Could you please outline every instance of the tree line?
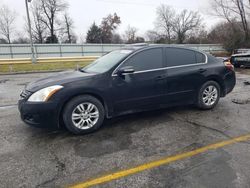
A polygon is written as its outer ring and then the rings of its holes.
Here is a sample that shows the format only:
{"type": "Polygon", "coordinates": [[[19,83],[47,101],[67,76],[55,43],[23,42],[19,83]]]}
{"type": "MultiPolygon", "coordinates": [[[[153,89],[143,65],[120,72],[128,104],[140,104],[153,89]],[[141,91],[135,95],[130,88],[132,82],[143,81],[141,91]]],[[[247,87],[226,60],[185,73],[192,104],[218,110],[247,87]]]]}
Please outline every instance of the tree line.
{"type": "MultiPolygon", "coordinates": [[[[231,51],[236,48],[245,47],[250,47],[250,32],[249,28],[250,4],[250,0],[210,0],[209,14],[213,16],[220,17],[221,21],[208,30],[202,17],[199,12],[187,10],[185,9],[179,12],[173,7],[163,4],[156,8],[156,17],[153,28],[149,30],[141,37],[138,33],[138,28],[129,25],[122,35],[116,31],[122,23],[122,20],[116,13],[110,14],[103,18],[99,24],[94,22],[87,31],[86,36],[82,42],[93,43],[139,43],[147,41],[153,43],[181,44],[188,43],[222,43],[226,50],[231,51]]],[[[68,12],[69,4],[63,0],[42,0],[38,1],[33,1],[30,7],[32,32],[33,39],[35,43],[77,43],[77,36],[74,30],[74,22],[68,12]]],[[[16,31],[16,12],[5,5],[0,7],[0,43],[28,43],[29,39],[25,38],[16,31]]],[[[28,24],[26,20],[24,31],[28,35],[28,24]]]]}
{"type": "MultiPolygon", "coordinates": [[[[72,19],[68,13],[68,3],[62,0],[40,0],[38,1],[32,1],[30,8],[31,20],[32,36],[35,43],[58,43],[59,41],[63,43],[76,43],[76,35],[74,32],[74,23],[72,19]]],[[[0,32],[1,36],[0,43],[28,43],[29,39],[25,37],[21,36],[17,37],[14,37],[14,35],[20,35],[16,29],[15,25],[16,25],[17,12],[11,9],[8,6],[4,5],[0,7],[0,32]]],[[[27,35],[29,31],[28,28],[28,23],[25,18],[25,25],[23,30],[27,35]]]]}

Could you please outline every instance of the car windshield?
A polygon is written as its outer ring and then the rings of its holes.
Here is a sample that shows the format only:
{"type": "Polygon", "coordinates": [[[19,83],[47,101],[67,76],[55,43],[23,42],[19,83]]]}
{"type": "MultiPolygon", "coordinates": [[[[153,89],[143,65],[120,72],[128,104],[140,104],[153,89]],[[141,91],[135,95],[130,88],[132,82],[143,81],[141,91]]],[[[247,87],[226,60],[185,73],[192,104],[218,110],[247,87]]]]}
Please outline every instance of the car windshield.
{"type": "Polygon", "coordinates": [[[111,52],[101,57],[89,65],[82,69],[80,70],[86,72],[103,73],[109,70],[118,63],[124,58],[130,54],[131,52],[132,54],[132,50],[118,50],[111,52]]]}

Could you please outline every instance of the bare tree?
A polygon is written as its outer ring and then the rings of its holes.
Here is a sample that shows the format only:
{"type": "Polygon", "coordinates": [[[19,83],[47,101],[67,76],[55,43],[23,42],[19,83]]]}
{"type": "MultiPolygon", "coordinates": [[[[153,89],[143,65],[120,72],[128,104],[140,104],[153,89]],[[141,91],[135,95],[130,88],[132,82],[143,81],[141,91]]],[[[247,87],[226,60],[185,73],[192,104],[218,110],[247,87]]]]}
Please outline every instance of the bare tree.
{"type": "Polygon", "coordinates": [[[68,4],[66,3],[62,0],[41,0],[41,6],[43,11],[43,15],[42,22],[48,27],[50,35],[47,39],[47,42],[51,43],[55,43],[57,42],[56,29],[56,24],[57,18],[59,13],[63,11],[67,8],[68,4]]]}
{"type": "Polygon", "coordinates": [[[5,5],[3,5],[0,9],[0,34],[7,40],[10,45],[11,41],[11,38],[13,33],[15,29],[14,25],[16,17],[16,12],[12,10],[11,10],[5,5]]]}
{"type": "Polygon", "coordinates": [[[123,42],[122,38],[119,33],[113,33],[112,40],[111,39],[112,44],[122,44],[123,42]]]}
{"type": "Polygon", "coordinates": [[[232,22],[235,18],[235,8],[230,5],[230,1],[232,0],[227,1],[229,0],[224,1],[226,0],[212,0],[211,3],[211,14],[216,16],[221,17],[225,19],[230,23],[232,23],[232,22]]]}
{"type": "Polygon", "coordinates": [[[173,30],[173,26],[175,18],[175,10],[171,7],[167,5],[161,4],[157,9],[157,19],[155,23],[156,28],[162,32],[166,37],[167,40],[170,45],[171,41],[173,30]]]}
{"type": "Polygon", "coordinates": [[[189,11],[187,10],[183,10],[180,14],[176,15],[176,16],[173,23],[173,31],[175,32],[177,39],[177,43],[181,43],[180,44],[184,43],[185,40],[187,36],[188,32],[189,32],[197,28],[201,25],[201,18],[198,12],[189,11]]]}
{"type": "Polygon", "coordinates": [[[236,3],[239,10],[239,14],[241,19],[242,24],[245,34],[245,40],[248,40],[249,36],[249,32],[248,25],[246,18],[245,8],[243,2],[243,0],[236,0],[236,3]]]}
{"type": "Polygon", "coordinates": [[[175,10],[171,7],[167,5],[161,4],[157,9],[157,19],[155,22],[155,26],[158,32],[154,33],[147,33],[152,37],[158,38],[156,42],[163,43],[170,43],[177,39],[177,43],[184,43],[185,39],[186,39],[188,34],[199,27],[201,24],[201,19],[200,15],[196,12],[185,10],[184,10],[179,14],[177,14],[175,10]]]}
{"type": "MultiPolygon", "coordinates": [[[[201,25],[201,26],[197,28],[190,32],[188,36],[187,37],[186,42],[190,44],[206,44],[211,42],[208,39],[208,33],[206,29],[205,25],[201,25]]],[[[217,43],[219,42],[214,42],[217,43]]]]}
{"type": "Polygon", "coordinates": [[[15,34],[16,36],[14,40],[12,40],[12,44],[30,44],[30,39],[27,37],[26,37],[25,33],[21,31],[22,32],[18,32],[15,34]]]}
{"type": "MultiPolygon", "coordinates": [[[[154,30],[148,30],[146,33],[147,40],[150,42],[157,43],[159,42],[157,41],[159,41],[165,37],[161,35],[161,34],[154,30]]],[[[164,43],[165,43],[165,39],[164,38],[164,43]]]]}
{"type": "MultiPolygon", "coordinates": [[[[211,2],[211,6],[212,14],[225,19],[233,26],[231,27],[235,26],[235,21],[240,21],[242,25],[242,27],[244,31],[245,36],[245,40],[248,40],[249,38],[249,31],[248,24],[246,16],[246,12],[245,10],[247,7],[243,0],[214,0],[211,2]]],[[[232,28],[235,30],[236,32],[236,28],[232,28]]]]}
{"type": "MultiPolygon", "coordinates": [[[[36,43],[44,43],[46,36],[46,25],[44,24],[42,14],[43,14],[43,10],[39,1],[37,1],[33,3],[31,7],[32,17],[31,23],[32,27],[32,35],[36,43]]],[[[26,31],[29,32],[28,29],[28,25],[26,31]]]]}
{"type": "Polygon", "coordinates": [[[228,52],[232,53],[233,50],[237,48],[243,47],[247,47],[246,44],[244,40],[244,33],[241,26],[241,23],[237,22],[228,23],[226,20],[215,25],[212,29],[208,35],[208,40],[212,43],[221,43],[228,52]]]}
{"type": "Polygon", "coordinates": [[[72,18],[70,17],[68,13],[65,13],[63,16],[63,18],[62,31],[65,35],[66,33],[66,38],[65,42],[68,43],[72,43],[76,40],[72,40],[75,39],[75,38],[73,34],[74,23],[72,18]]]}
{"type": "Polygon", "coordinates": [[[134,27],[131,27],[129,24],[125,32],[125,33],[124,37],[125,35],[125,39],[126,43],[130,43],[128,44],[133,43],[136,41],[136,36],[138,29],[134,27]]]}

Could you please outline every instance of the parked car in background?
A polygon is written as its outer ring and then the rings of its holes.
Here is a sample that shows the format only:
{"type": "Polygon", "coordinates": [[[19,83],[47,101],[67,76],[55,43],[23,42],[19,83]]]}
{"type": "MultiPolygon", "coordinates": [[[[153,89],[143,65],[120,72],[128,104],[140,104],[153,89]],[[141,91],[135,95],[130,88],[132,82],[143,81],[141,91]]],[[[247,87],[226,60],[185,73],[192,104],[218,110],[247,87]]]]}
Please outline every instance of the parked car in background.
{"type": "Polygon", "coordinates": [[[142,46],[131,46],[118,50],[112,52],[100,58],[88,66],[77,71],[61,73],[51,77],[42,79],[27,85],[22,93],[19,102],[19,110],[23,121],[30,125],[42,127],[60,127],[63,123],[68,130],[75,134],[79,134],[88,133],[96,130],[101,127],[105,118],[111,118],[125,114],[180,105],[196,104],[200,109],[207,110],[214,108],[217,104],[220,98],[225,96],[233,90],[236,81],[234,69],[233,65],[228,62],[224,62],[208,54],[196,50],[178,47],[163,45],[146,45],[142,46]]]}
{"type": "Polygon", "coordinates": [[[250,49],[246,48],[239,48],[241,49],[237,49],[233,50],[233,55],[236,54],[243,54],[250,53],[250,49]]]}
{"type": "Polygon", "coordinates": [[[242,67],[240,66],[249,67],[250,65],[250,51],[249,53],[235,54],[231,56],[230,61],[236,68],[242,67]]]}

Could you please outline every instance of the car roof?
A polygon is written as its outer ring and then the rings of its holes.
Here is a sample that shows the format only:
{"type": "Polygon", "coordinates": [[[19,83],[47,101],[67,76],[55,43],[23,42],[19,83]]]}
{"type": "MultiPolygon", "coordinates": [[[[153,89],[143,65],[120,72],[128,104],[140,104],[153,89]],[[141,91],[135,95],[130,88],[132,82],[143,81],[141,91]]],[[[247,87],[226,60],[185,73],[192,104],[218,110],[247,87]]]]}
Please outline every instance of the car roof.
{"type": "Polygon", "coordinates": [[[177,48],[191,50],[202,53],[206,54],[205,52],[197,50],[197,49],[189,47],[182,46],[178,45],[170,44],[150,44],[144,43],[140,43],[138,44],[129,44],[122,48],[124,50],[131,50],[135,52],[135,51],[139,51],[143,49],[150,49],[160,47],[162,47],[177,48]]]}

